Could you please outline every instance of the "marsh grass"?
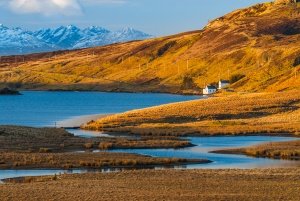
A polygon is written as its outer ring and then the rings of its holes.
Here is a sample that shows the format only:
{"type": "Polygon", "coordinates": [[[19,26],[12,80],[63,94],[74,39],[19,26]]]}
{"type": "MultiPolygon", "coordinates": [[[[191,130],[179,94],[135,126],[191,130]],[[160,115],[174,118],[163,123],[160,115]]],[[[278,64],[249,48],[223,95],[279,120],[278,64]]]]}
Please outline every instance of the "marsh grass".
{"type": "Polygon", "coordinates": [[[215,153],[236,154],[244,154],[249,156],[258,157],[272,158],[277,159],[298,160],[300,160],[300,141],[291,141],[287,142],[277,142],[267,143],[259,145],[249,147],[233,149],[222,150],[212,151],[215,153]]]}
{"type": "Polygon", "coordinates": [[[82,153],[30,153],[0,152],[1,159],[2,163],[0,163],[0,169],[7,169],[11,168],[16,169],[39,168],[60,168],[64,169],[83,168],[123,167],[139,167],[143,166],[168,165],[176,165],[190,163],[206,163],[210,161],[204,160],[194,160],[175,158],[154,158],[147,156],[143,156],[135,154],[115,153],[106,152],[94,153],[90,152],[82,153]]]}
{"type": "Polygon", "coordinates": [[[105,138],[93,138],[89,139],[77,137],[69,133],[63,129],[47,128],[36,128],[13,126],[0,126],[0,151],[29,152],[49,153],[50,152],[68,152],[68,151],[101,149],[102,150],[114,148],[116,149],[121,148],[174,148],[190,146],[190,143],[186,140],[181,140],[177,138],[145,138],[141,139],[105,138]]]}

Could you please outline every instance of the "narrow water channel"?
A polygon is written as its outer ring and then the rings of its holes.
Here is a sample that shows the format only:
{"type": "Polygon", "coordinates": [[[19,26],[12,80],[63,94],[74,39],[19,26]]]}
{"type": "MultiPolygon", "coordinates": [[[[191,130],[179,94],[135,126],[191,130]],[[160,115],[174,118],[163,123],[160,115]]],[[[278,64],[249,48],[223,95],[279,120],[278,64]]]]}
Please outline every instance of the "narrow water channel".
{"type": "MultiPolygon", "coordinates": [[[[278,142],[296,140],[299,138],[285,137],[255,136],[240,136],[238,137],[189,137],[188,139],[197,146],[180,149],[124,149],[110,150],[110,152],[119,152],[132,153],[152,156],[153,157],[170,157],[196,159],[208,159],[214,162],[205,164],[196,164],[168,167],[158,166],[152,168],[159,169],[169,168],[182,169],[219,169],[234,168],[242,169],[265,168],[285,168],[297,166],[300,166],[300,162],[298,161],[278,160],[263,158],[248,157],[243,155],[233,155],[209,153],[212,151],[222,149],[242,147],[254,145],[262,143],[273,142],[278,142]]],[[[105,169],[93,170],[16,170],[0,170],[0,179],[28,176],[36,176],[60,174],[95,172],[111,172],[123,170],[127,168],[103,168],[105,169]]],[[[93,135],[108,135],[98,132],[93,132],[78,130],[72,130],[70,131],[82,137],[90,137],[93,135]]]]}

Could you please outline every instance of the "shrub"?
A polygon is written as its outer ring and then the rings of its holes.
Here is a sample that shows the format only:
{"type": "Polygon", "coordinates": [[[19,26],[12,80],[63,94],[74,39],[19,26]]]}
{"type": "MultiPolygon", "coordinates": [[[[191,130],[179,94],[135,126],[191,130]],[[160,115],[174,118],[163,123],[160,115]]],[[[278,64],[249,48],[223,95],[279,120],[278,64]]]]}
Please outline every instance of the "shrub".
{"type": "Polygon", "coordinates": [[[196,83],[195,85],[193,78],[187,75],[186,75],[183,77],[182,84],[181,88],[184,89],[191,89],[196,87],[196,83]]]}
{"type": "Polygon", "coordinates": [[[84,146],[84,148],[88,149],[92,149],[93,147],[93,143],[85,143],[84,146]]]}
{"type": "Polygon", "coordinates": [[[113,143],[107,142],[101,142],[99,145],[99,149],[103,150],[107,150],[112,148],[113,147],[113,143]]]}
{"type": "Polygon", "coordinates": [[[159,57],[163,55],[165,54],[163,53],[165,53],[171,48],[175,45],[176,45],[176,41],[171,41],[167,43],[163,46],[157,51],[157,56],[159,57]]]}
{"type": "Polygon", "coordinates": [[[299,65],[300,65],[300,56],[296,57],[298,58],[295,58],[293,65],[295,67],[299,65]]]}
{"type": "Polygon", "coordinates": [[[51,149],[47,148],[40,148],[39,151],[41,153],[47,153],[51,152],[51,149]]]}
{"type": "Polygon", "coordinates": [[[230,80],[231,85],[232,84],[244,78],[246,76],[242,74],[235,74],[231,76],[229,82],[230,80]]]}

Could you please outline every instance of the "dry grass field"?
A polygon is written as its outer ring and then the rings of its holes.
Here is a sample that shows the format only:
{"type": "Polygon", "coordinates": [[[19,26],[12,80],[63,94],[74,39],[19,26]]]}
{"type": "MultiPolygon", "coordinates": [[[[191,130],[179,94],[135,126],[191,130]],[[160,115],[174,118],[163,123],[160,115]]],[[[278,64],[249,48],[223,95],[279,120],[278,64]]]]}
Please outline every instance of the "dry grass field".
{"type": "Polygon", "coordinates": [[[189,201],[194,200],[200,201],[204,200],[211,201],[237,200],[252,201],[262,200],[267,201],[281,200],[298,201],[300,198],[299,192],[300,184],[300,169],[267,169],[261,170],[257,169],[255,170],[153,170],[129,171],[116,173],[102,174],[93,174],[63,175],[55,177],[44,177],[25,179],[26,183],[13,183],[0,185],[0,200],[5,201],[57,200],[73,201],[82,200],[116,200],[120,201],[135,200],[172,200],[189,201]]]}
{"type": "Polygon", "coordinates": [[[263,134],[284,135],[286,134],[299,135],[300,129],[300,90],[283,92],[271,93],[235,94],[224,94],[219,97],[214,97],[207,99],[190,101],[165,105],[144,109],[131,111],[106,117],[93,122],[89,122],[83,129],[100,130],[110,132],[124,132],[152,136],[174,136],[197,135],[230,135],[263,134]]]}
{"type": "Polygon", "coordinates": [[[104,150],[108,149],[131,148],[179,148],[193,146],[190,142],[185,140],[181,140],[177,138],[164,137],[154,138],[128,139],[124,138],[92,138],[90,139],[77,137],[69,133],[63,129],[49,128],[37,128],[14,126],[0,126],[0,151],[5,152],[13,151],[14,152],[63,152],[83,150],[104,150]]]}
{"type": "Polygon", "coordinates": [[[281,159],[300,160],[300,141],[292,141],[288,142],[276,142],[249,147],[236,149],[232,149],[224,150],[214,151],[214,153],[218,153],[237,154],[244,154],[249,156],[260,157],[265,157],[279,159],[281,159]]]}
{"type": "Polygon", "coordinates": [[[206,84],[217,82],[219,78],[226,79],[236,75],[242,75],[242,79],[233,81],[230,87],[236,91],[279,91],[291,89],[299,89],[300,85],[299,73],[300,69],[300,23],[299,18],[300,9],[299,4],[276,5],[272,3],[265,3],[256,5],[248,8],[235,11],[212,21],[202,30],[142,41],[136,41],[80,50],[45,53],[20,56],[1,57],[0,70],[0,87],[7,85],[13,88],[26,89],[72,90],[90,90],[113,91],[185,93],[200,93],[200,89],[206,84]]]}
{"type": "Polygon", "coordinates": [[[135,154],[115,153],[104,152],[102,153],[93,153],[89,152],[83,153],[26,153],[4,152],[0,152],[0,169],[68,169],[81,168],[88,169],[111,168],[125,167],[126,168],[150,168],[156,166],[168,166],[181,165],[195,163],[199,164],[202,163],[207,163],[211,161],[205,160],[194,160],[174,158],[154,158],[147,156],[143,156],[135,154]]]}

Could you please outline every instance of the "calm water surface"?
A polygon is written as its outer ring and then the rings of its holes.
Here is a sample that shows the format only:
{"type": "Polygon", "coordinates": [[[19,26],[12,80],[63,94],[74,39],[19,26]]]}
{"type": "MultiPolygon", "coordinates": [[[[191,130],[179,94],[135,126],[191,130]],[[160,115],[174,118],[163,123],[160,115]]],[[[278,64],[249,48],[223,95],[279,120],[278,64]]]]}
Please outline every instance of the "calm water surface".
{"type": "Polygon", "coordinates": [[[123,112],[134,109],[138,109],[163,104],[182,101],[198,99],[202,97],[198,96],[187,96],[164,94],[143,94],[121,93],[88,92],[42,92],[24,91],[21,96],[0,96],[0,125],[14,125],[37,126],[39,127],[44,126],[54,126],[55,122],[57,122],[79,116],[99,114],[107,114],[123,112]]]}

